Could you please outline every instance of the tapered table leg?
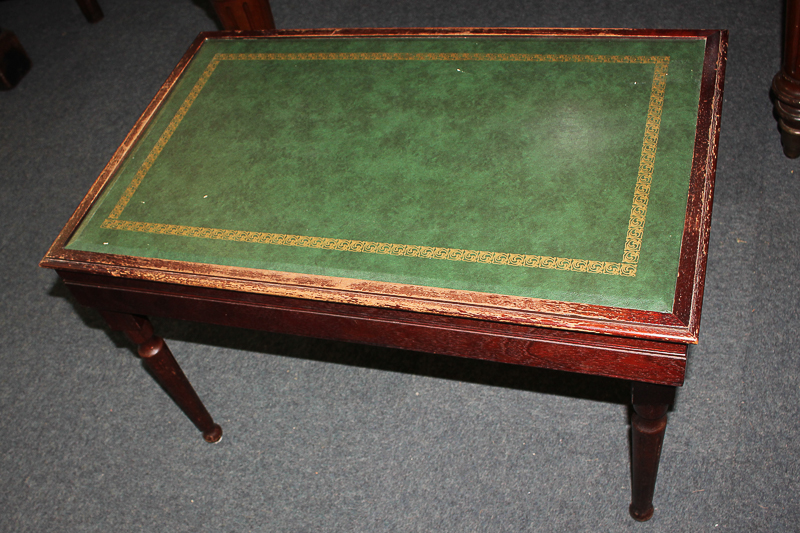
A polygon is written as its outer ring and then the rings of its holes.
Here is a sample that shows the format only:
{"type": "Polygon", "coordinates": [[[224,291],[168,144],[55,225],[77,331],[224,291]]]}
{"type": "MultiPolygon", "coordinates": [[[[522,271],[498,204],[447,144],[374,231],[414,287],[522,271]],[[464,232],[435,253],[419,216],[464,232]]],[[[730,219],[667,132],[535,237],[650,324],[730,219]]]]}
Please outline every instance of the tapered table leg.
{"type": "Polygon", "coordinates": [[[800,154],[800,0],[786,0],[786,22],[784,51],[782,69],[773,79],[772,88],[775,98],[775,112],[777,116],[785,155],[791,158],[797,158],[800,154]]]}
{"type": "Polygon", "coordinates": [[[274,21],[268,0],[213,0],[213,5],[216,13],[225,30],[268,30],[275,29],[274,21]]]}
{"type": "Polygon", "coordinates": [[[213,420],[163,340],[154,334],[152,324],[144,317],[117,313],[101,312],[112,329],[124,332],[138,347],[138,352],[145,366],[175,402],[203,434],[205,440],[212,443],[221,440],[223,430],[213,420]]]}
{"type": "Polygon", "coordinates": [[[646,521],[652,517],[654,509],[652,504],[662,445],[667,422],[667,410],[674,400],[675,387],[637,382],[632,382],[632,400],[634,411],[631,418],[631,434],[632,502],[629,510],[632,517],[639,521],[646,521]]]}

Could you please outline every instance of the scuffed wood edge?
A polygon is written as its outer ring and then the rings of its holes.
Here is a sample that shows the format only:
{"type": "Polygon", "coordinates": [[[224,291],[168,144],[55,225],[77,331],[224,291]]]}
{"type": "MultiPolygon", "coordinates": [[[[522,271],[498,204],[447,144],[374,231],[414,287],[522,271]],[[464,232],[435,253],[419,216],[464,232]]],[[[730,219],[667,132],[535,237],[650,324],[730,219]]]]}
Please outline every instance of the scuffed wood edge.
{"type": "Polygon", "coordinates": [[[430,27],[408,28],[332,28],[310,29],[282,29],[258,31],[228,31],[206,32],[200,34],[209,39],[279,37],[300,37],[305,38],[326,37],[391,36],[401,37],[438,36],[516,36],[565,37],[608,37],[633,38],[637,37],[658,38],[691,38],[704,39],[720,30],[698,29],[644,29],[622,28],[540,28],[506,27],[485,28],[481,27],[458,27],[452,28],[430,27]]]}
{"type": "Polygon", "coordinates": [[[679,271],[673,310],[674,315],[686,325],[688,331],[693,338],[698,339],[706,270],[719,138],[728,38],[728,31],[721,31],[709,38],[706,62],[704,66],[703,79],[695,145],[695,154],[692,166],[692,183],[690,187],[679,271]]]}
{"type": "MultiPolygon", "coordinates": [[[[203,32],[196,38],[95,182],[39,265],[44,267],[174,283],[339,302],[457,316],[465,316],[546,327],[685,343],[697,343],[698,318],[691,327],[681,315],[516,297],[398,284],[244,269],[159,260],[137,260],[128,257],[69,251],[64,246],[91,206],[150,123],[162,103],[202,44],[208,39],[222,38],[400,36],[504,36],[623,37],[706,38],[721,33],[715,30],[672,30],[517,28],[401,28],[369,29],[348,29],[274,30],[256,32],[203,32]]],[[[702,278],[706,259],[703,252],[694,273],[702,278]]],[[[716,142],[708,153],[707,164],[715,164],[716,142]]],[[[698,297],[692,298],[698,316],[702,293],[702,285],[698,297]]],[[[710,199],[713,188],[713,171],[711,187],[703,194],[710,199]]],[[[707,250],[707,228],[703,233],[707,250]]],[[[723,46],[728,42],[726,32],[723,46]]]]}
{"type": "Polygon", "coordinates": [[[115,174],[124,160],[129,154],[152,121],[163,102],[205,40],[207,40],[201,33],[193,42],[137,120],[134,125],[77,207],[39,265],[45,267],[48,260],[63,254],[64,247],[87,213],[94,202],[115,174]]]}
{"type": "Polygon", "coordinates": [[[404,284],[310,275],[161,260],[137,260],[130,257],[67,251],[63,259],[50,258],[41,266],[75,272],[88,272],[100,275],[244,292],[403,310],[424,313],[473,318],[542,327],[683,343],[695,342],[683,324],[669,314],[564,302],[404,284]],[[116,264],[106,263],[114,258],[116,264]]]}

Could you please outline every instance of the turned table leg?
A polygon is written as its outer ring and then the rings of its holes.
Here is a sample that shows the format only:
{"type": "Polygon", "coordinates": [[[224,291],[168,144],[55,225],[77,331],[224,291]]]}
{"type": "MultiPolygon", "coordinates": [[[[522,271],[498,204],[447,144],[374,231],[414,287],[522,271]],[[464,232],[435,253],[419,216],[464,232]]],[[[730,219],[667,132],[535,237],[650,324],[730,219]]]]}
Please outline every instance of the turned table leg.
{"type": "Polygon", "coordinates": [[[31,68],[31,61],[15,34],[10,31],[0,29],[0,89],[5,90],[14,88],[31,68]]]}
{"type": "Polygon", "coordinates": [[[654,509],[652,504],[662,445],[667,422],[667,410],[674,400],[675,387],[638,382],[632,382],[632,400],[634,412],[631,418],[631,439],[632,501],[629,511],[632,517],[639,521],[646,521],[652,517],[654,509]]]}
{"type": "Polygon", "coordinates": [[[275,26],[270,6],[268,0],[213,0],[213,7],[225,30],[268,30],[275,29],[275,26]]]}
{"type": "Polygon", "coordinates": [[[775,110],[778,120],[784,152],[787,157],[794,158],[800,157],[800,0],[786,0],[786,21],[784,51],[782,69],[773,79],[772,88],[775,98],[775,110]]]}
{"type": "Polygon", "coordinates": [[[161,337],[154,335],[153,327],[147,318],[133,315],[105,312],[101,313],[112,329],[124,332],[130,340],[138,345],[138,352],[145,366],[175,402],[203,434],[205,440],[212,443],[221,440],[223,430],[213,420],[161,337]]]}
{"type": "Polygon", "coordinates": [[[97,0],[76,0],[81,10],[88,22],[95,23],[103,19],[103,13],[101,8],[99,5],[97,0]]]}

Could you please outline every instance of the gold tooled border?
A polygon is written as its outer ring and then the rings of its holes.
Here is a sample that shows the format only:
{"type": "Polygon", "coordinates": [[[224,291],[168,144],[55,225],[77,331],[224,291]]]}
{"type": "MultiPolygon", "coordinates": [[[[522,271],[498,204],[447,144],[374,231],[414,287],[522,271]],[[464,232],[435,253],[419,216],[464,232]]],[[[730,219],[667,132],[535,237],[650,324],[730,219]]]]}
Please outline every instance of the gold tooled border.
{"type": "Polygon", "coordinates": [[[217,53],[211,60],[143,163],[106,220],[101,224],[102,228],[160,234],[278,245],[413,257],[585,272],[634,277],[636,273],[643,236],[660,126],[669,60],[669,56],[627,56],[546,54],[391,53],[276,53],[230,54],[217,53]],[[654,64],[655,66],[637,178],[622,260],[615,262],[447,248],[258,232],[254,232],[119,220],[122,213],[144,178],[198,96],[220,62],[230,60],[362,60],[385,61],[389,60],[468,61],[588,62],[654,64]]]}

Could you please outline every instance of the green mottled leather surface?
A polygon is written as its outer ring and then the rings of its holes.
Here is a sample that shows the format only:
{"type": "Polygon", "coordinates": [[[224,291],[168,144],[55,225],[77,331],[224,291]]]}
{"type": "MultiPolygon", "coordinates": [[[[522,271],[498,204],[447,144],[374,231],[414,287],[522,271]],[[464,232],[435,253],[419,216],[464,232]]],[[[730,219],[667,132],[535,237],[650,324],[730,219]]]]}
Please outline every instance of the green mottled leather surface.
{"type": "Polygon", "coordinates": [[[649,39],[443,38],[337,39],[209,40],[202,46],[147,131],[68,244],[69,249],[405,283],[657,311],[672,310],[693,148],[704,40],[649,39]]]}

